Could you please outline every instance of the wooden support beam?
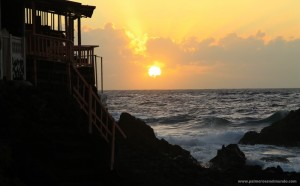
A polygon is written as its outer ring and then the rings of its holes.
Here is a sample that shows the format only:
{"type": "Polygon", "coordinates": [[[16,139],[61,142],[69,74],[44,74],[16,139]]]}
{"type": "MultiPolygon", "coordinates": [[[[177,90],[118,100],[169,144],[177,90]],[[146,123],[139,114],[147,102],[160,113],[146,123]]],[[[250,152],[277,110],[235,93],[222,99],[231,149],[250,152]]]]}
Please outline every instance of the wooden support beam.
{"type": "Polygon", "coordinates": [[[114,169],[115,153],[115,123],[113,120],[112,127],[112,132],[111,139],[112,137],[111,142],[111,162],[110,169],[112,170],[114,169]]]}
{"type": "Polygon", "coordinates": [[[91,85],[87,88],[89,88],[88,97],[88,110],[89,126],[89,133],[92,134],[92,95],[93,97],[92,93],[93,89],[92,91],[92,87],[91,85]]]}
{"type": "Polygon", "coordinates": [[[100,59],[101,65],[100,63],[101,67],[101,93],[103,94],[104,85],[102,84],[104,84],[103,81],[103,59],[101,56],[100,59]]]}
{"type": "Polygon", "coordinates": [[[79,49],[78,53],[79,63],[81,63],[81,19],[79,16],[77,25],[78,35],[78,49],[79,49]]]}
{"type": "Polygon", "coordinates": [[[69,94],[72,95],[72,83],[75,83],[73,82],[72,81],[71,66],[71,62],[67,62],[66,66],[67,64],[67,76],[68,80],[67,78],[68,83],[67,81],[68,90],[66,91],[69,91],[69,94]]]}
{"type": "MultiPolygon", "coordinates": [[[[95,77],[94,76],[95,80],[95,84],[97,91],[98,89],[98,73],[97,60],[97,56],[96,55],[92,56],[94,57],[94,61],[93,59],[94,65],[93,63],[94,67],[94,71],[95,77]]],[[[101,93],[103,93],[103,90],[101,90],[101,93]]]]}
{"type": "Polygon", "coordinates": [[[37,60],[35,59],[33,59],[33,67],[34,77],[33,78],[35,79],[33,79],[35,87],[36,85],[37,87],[37,60]]]}
{"type": "Polygon", "coordinates": [[[78,35],[78,45],[80,48],[81,44],[81,19],[79,16],[77,25],[78,35]]]}
{"type": "Polygon", "coordinates": [[[32,24],[33,30],[32,31],[34,35],[36,32],[36,14],[35,3],[36,2],[32,1],[32,24]]]}
{"type": "Polygon", "coordinates": [[[58,31],[59,31],[63,30],[61,28],[61,15],[58,15],[58,31]]]}
{"type": "Polygon", "coordinates": [[[66,12],[65,17],[65,27],[66,39],[69,39],[69,35],[68,22],[68,15],[66,12]]]}

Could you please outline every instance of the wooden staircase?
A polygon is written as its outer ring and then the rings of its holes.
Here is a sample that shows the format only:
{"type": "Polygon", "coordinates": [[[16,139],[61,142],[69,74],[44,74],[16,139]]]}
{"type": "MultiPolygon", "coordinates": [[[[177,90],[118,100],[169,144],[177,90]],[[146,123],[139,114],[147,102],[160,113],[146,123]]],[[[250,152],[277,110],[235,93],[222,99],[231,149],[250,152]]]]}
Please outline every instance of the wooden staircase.
{"type": "Polygon", "coordinates": [[[115,149],[115,144],[116,130],[125,138],[127,138],[125,134],[105,107],[102,104],[98,94],[96,88],[88,83],[75,66],[71,65],[70,68],[70,74],[71,80],[70,84],[71,92],[73,96],[84,112],[88,116],[89,126],[89,133],[92,133],[93,129],[95,128],[105,140],[106,142],[110,144],[111,148],[111,157],[110,168],[112,171],[114,167],[115,149]]]}

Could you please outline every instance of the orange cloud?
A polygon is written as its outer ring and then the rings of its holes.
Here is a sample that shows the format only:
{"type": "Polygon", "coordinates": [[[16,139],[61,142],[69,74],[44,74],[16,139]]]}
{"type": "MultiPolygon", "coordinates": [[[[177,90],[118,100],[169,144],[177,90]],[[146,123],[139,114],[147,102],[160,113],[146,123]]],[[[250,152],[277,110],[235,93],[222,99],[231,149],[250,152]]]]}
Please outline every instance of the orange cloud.
{"type": "Polygon", "coordinates": [[[300,73],[298,72],[300,68],[300,55],[299,51],[300,45],[300,39],[288,39],[280,37],[267,41],[268,35],[260,31],[254,34],[242,37],[234,33],[226,35],[218,40],[211,38],[200,40],[195,37],[192,37],[181,42],[176,42],[170,38],[150,37],[138,38],[134,35],[130,35],[127,30],[115,28],[112,24],[107,24],[104,28],[89,30],[83,33],[84,42],[87,44],[99,44],[100,46],[97,50],[97,55],[103,56],[104,62],[105,89],[158,89],[191,88],[225,88],[290,87],[300,87],[300,82],[296,80],[300,78],[300,73]],[[162,75],[154,79],[147,74],[149,66],[156,62],[162,67],[162,75]],[[257,82],[263,82],[258,85],[257,82]]]}
{"type": "Polygon", "coordinates": [[[82,31],[85,32],[89,32],[93,30],[93,28],[87,25],[83,25],[81,28],[82,31]]]}

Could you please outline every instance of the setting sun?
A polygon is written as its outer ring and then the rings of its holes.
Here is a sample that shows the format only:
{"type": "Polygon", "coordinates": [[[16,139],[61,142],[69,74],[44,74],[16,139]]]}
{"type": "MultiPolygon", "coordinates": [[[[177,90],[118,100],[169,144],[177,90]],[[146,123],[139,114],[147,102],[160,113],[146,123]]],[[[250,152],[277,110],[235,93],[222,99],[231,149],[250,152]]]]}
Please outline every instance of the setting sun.
{"type": "Polygon", "coordinates": [[[161,75],[161,71],[160,67],[156,66],[151,66],[148,71],[149,76],[153,77],[160,76],[161,75]]]}

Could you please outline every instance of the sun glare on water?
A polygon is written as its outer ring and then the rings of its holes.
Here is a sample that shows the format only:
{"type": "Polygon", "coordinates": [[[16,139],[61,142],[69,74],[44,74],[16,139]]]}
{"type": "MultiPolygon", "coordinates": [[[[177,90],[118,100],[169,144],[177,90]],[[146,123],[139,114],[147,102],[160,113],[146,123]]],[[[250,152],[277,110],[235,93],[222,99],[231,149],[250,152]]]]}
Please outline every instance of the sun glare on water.
{"type": "Polygon", "coordinates": [[[149,76],[152,77],[160,76],[161,75],[161,71],[160,67],[156,66],[151,66],[148,71],[149,76]]]}

